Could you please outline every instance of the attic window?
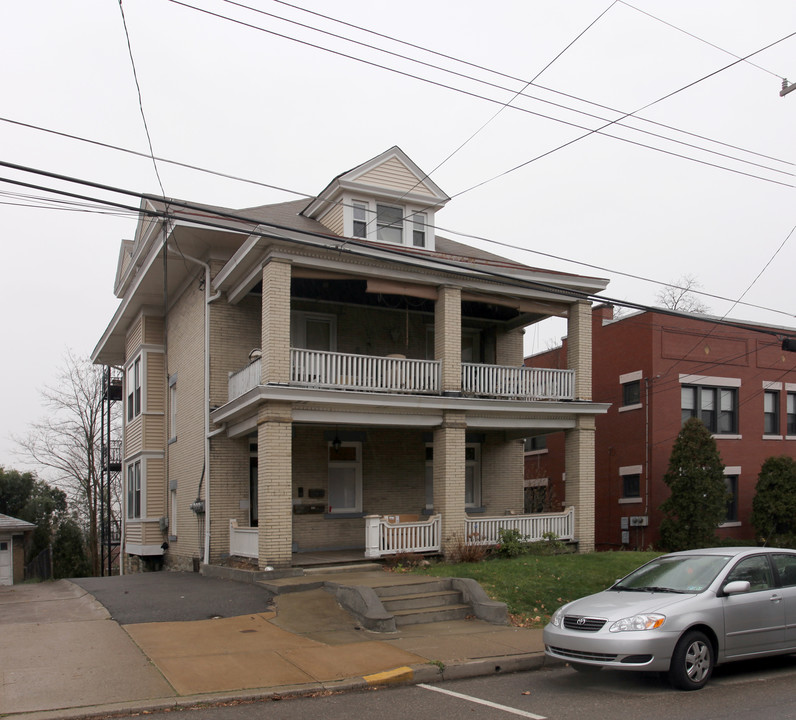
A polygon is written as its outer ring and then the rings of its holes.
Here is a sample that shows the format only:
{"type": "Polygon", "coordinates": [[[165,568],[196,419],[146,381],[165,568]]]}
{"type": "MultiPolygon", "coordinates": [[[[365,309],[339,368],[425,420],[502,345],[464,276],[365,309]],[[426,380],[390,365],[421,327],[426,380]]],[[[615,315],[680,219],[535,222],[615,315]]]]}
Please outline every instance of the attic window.
{"type": "Polygon", "coordinates": [[[426,247],[426,213],[416,213],[412,216],[413,228],[413,245],[416,247],[426,247]]]}
{"type": "Polygon", "coordinates": [[[403,243],[403,209],[399,207],[377,204],[377,239],[380,241],[401,244],[403,243]]]}
{"type": "Polygon", "coordinates": [[[364,203],[355,201],[353,204],[353,229],[352,236],[365,239],[367,236],[367,205],[364,203]]]}

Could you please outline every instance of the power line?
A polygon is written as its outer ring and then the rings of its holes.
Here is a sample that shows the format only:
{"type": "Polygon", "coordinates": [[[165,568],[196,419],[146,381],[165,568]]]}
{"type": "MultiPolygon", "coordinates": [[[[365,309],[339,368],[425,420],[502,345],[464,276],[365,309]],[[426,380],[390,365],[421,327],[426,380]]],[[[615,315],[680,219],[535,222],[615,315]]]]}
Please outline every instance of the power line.
{"type": "MultiPolygon", "coordinates": [[[[160,211],[140,208],[99,198],[86,196],[55,188],[50,188],[7,178],[0,178],[2,182],[95,202],[164,219],[186,220],[212,228],[241,232],[242,227],[211,221],[211,217],[240,223],[253,228],[245,231],[265,237],[271,237],[295,244],[318,246],[318,240],[334,243],[325,247],[341,252],[345,243],[354,246],[345,248],[347,254],[372,258],[373,244],[329,234],[299,229],[272,222],[260,220],[217,208],[210,208],[170,198],[166,203],[167,211],[160,211]],[[183,214],[175,216],[170,207],[181,208],[183,214]],[[294,236],[313,238],[313,243],[294,236]],[[287,232],[291,235],[278,234],[273,231],[287,232]],[[267,233],[260,227],[270,229],[267,233]]],[[[654,311],[660,314],[702,320],[689,314],[575,290],[551,283],[534,280],[520,280],[509,274],[481,266],[478,273],[504,286],[522,288],[531,288],[570,298],[612,304],[637,310],[654,311]]],[[[7,162],[0,160],[0,166],[61,181],[136,198],[151,202],[164,202],[161,198],[143,193],[7,162]]],[[[718,322],[714,319],[707,322],[783,338],[783,329],[761,328],[751,324],[724,320],[718,322]]],[[[471,275],[463,272],[459,263],[423,254],[423,258],[450,273],[456,275],[471,275]]],[[[379,247],[379,252],[405,260],[416,255],[403,249],[385,245],[379,247]]]]}
{"type": "Polygon", "coordinates": [[[119,7],[123,26],[134,79],[137,92],[139,108],[142,119],[147,140],[154,169],[163,197],[165,198],[165,192],[154,155],[154,151],[145,112],[144,112],[142,95],[135,62],[125,15],[122,0],[118,0],[119,7]]]}
{"type": "MultiPolygon", "coordinates": [[[[569,258],[496,240],[486,237],[439,226],[435,229],[463,238],[480,241],[498,246],[569,263],[594,270],[667,287],[683,289],[676,285],[651,278],[569,258]]],[[[158,159],[165,163],[171,163],[199,171],[290,193],[310,199],[311,195],[302,192],[243,178],[238,178],[203,168],[162,158],[158,159]]],[[[108,148],[147,158],[145,154],[116,146],[106,144],[59,132],[22,123],[4,118],[0,120],[85,142],[93,143],[108,148]]],[[[741,301],[715,294],[694,290],[695,294],[727,302],[735,302],[747,307],[792,317],[792,313],[741,301]]],[[[0,163],[2,165],[27,172],[35,170],[8,163],[0,163]]],[[[138,207],[124,207],[134,214],[138,214],[138,207]]],[[[341,206],[347,207],[346,202],[329,200],[341,206]]],[[[47,188],[33,186],[46,192],[47,188]]],[[[144,196],[138,193],[131,193],[136,197],[144,196]]],[[[109,189],[102,185],[97,189],[109,189]]],[[[348,238],[344,242],[351,242],[348,238]]]]}
{"type": "MultiPolygon", "coordinates": [[[[795,185],[771,178],[741,171],[733,168],[701,160],[684,154],[667,151],[661,148],[636,141],[608,132],[604,132],[605,128],[618,123],[653,104],[652,103],[641,109],[628,113],[595,129],[576,123],[515,105],[510,105],[512,109],[578,129],[587,131],[587,133],[568,143],[482,182],[455,195],[461,195],[527,165],[591,134],[598,133],[610,138],[669,155],[748,177],[788,187],[795,185]]],[[[181,0],[168,0],[172,3],[200,13],[319,50],[441,88],[498,105],[504,106],[506,102],[468,90],[428,78],[323,46],[241,20],[189,4],[181,0]]],[[[735,161],[745,164],[757,165],[756,163],[733,157],[735,161]]],[[[790,175],[790,173],[762,166],[769,171],[790,175]]],[[[623,126],[634,131],[651,134],[632,126],[623,126]]],[[[705,148],[698,148],[706,153],[723,155],[705,148]]],[[[581,114],[588,114],[573,108],[564,108],[569,111],[581,114]]],[[[686,144],[671,138],[661,137],[670,142],[686,144]]],[[[490,84],[475,78],[469,78],[476,82],[490,84]]],[[[444,72],[454,72],[440,68],[444,72]]],[[[531,97],[535,100],[551,103],[531,97]]]]}
{"type": "MultiPolygon", "coordinates": [[[[656,21],[676,30],[713,48],[739,59],[746,60],[746,59],[719,46],[656,16],[651,13],[629,3],[624,0],[616,0],[625,6],[649,17],[656,21]]],[[[750,65],[758,69],[779,79],[783,77],[757,64],[749,62],[750,65]]]]}
{"type": "MultiPolygon", "coordinates": [[[[608,123],[600,128],[591,130],[587,133],[507,170],[497,175],[451,196],[457,197],[522,168],[557,151],[567,147],[625,118],[647,109],[708,79],[759,53],[764,51],[796,35],[796,31],[731,63],[679,88],[625,115],[617,120],[608,123]]],[[[678,154],[655,148],[661,152],[680,157],[684,157],[678,154]]],[[[794,187],[794,185],[771,180],[769,181],[789,187],[794,187]]],[[[697,161],[709,166],[719,167],[712,163],[697,161]]],[[[739,171],[732,171],[742,175],[755,176],[739,171]]]]}
{"type": "MultiPolygon", "coordinates": [[[[472,133],[429,172],[424,174],[414,185],[402,194],[399,200],[404,198],[424,181],[437,171],[468,144],[490,124],[528,88],[543,73],[570,48],[614,6],[618,0],[614,0],[611,5],[607,8],[571,41],[529,81],[525,83],[521,90],[517,91],[512,98],[499,109],[484,123],[472,133]]],[[[375,215],[368,224],[378,219],[375,215]]],[[[223,0],[228,3],[234,0],[223,0]]]]}
{"type": "MultiPolygon", "coordinates": [[[[537,96],[527,95],[524,91],[527,87],[531,86],[612,112],[627,115],[626,111],[620,110],[538,84],[536,80],[552,63],[560,57],[561,53],[530,81],[415,44],[407,41],[292,4],[283,0],[271,0],[278,3],[323,19],[415,49],[522,84],[524,88],[517,92],[508,87],[490,82],[379,47],[330,32],[317,27],[297,22],[272,13],[267,13],[234,0],[222,0],[229,4],[263,14],[276,19],[291,23],[393,56],[429,67],[495,88],[515,93],[515,97],[522,96],[569,111],[604,121],[606,118],[541,98],[537,96]]],[[[635,116],[634,119],[739,151],[790,165],[793,163],[680,129],[670,125],[635,116]]],[[[623,123],[619,120],[618,124],[633,130],[709,152],[713,151],[654,133],[650,133],[623,123]]],[[[620,0],[615,1],[586,28],[587,30],[620,0]]],[[[737,58],[738,56],[692,35],[696,39],[737,58]]],[[[745,162],[741,159],[716,152],[722,156],[745,162]]],[[[772,74],[761,67],[750,63],[754,66],[772,74]]],[[[565,49],[566,50],[576,41],[572,41],[565,49]]],[[[684,33],[679,27],[671,26],[684,33]]],[[[584,30],[575,39],[583,35],[584,30]]]]}
{"type": "MultiPolygon", "coordinates": [[[[310,200],[314,195],[255,180],[217,171],[191,164],[169,159],[159,156],[153,158],[158,162],[196,171],[222,178],[232,180],[299,196],[310,200]]],[[[30,129],[120,152],[147,159],[153,159],[150,154],[76,135],[55,130],[5,117],[0,117],[0,121],[30,129]]]]}

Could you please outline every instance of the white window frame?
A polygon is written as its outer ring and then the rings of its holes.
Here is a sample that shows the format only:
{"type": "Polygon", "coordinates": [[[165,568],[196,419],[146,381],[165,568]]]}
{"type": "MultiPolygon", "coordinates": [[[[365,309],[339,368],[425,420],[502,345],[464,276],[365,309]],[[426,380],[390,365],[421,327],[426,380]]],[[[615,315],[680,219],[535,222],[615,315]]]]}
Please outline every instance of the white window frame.
{"type": "Polygon", "coordinates": [[[366,199],[360,196],[345,195],[343,201],[343,225],[344,235],[348,237],[382,243],[394,246],[403,246],[433,250],[435,246],[434,212],[427,207],[410,204],[403,204],[400,199],[392,200],[387,198],[373,199],[366,199]],[[397,208],[401,211],[401,243],[388,240],[379,240],[378,206],[397,208]],[[414,232],[422,225],[423,245],[416,245],[414,232]],[[357,224],[362,222],[362,217],[354,217],[364,213],[365,221],[364,236],[357,224]]]}
{"type": "Polygon", "coordinates": [[[339,514],[353,514],[362,512],[362,443],[358,441],[352,442],[340,442],[340,448],[351,447],[356,448],[355,461],[342,461],[334,460],[330,457],[333,444],[330,440],[327,444],[327,461],[328,465],[327,476],[327,492],[329,503],[332,499],[332,484],[331,469],[353,469],[355,482],[354,505],[345,507],[337,507],[327,504],[327,510],[330,515],[339,514]]]}
{"type": "Polygon", "coordinates": [[[411,218],[412,246],[415,247],[425,248],[427,245],[427,214],[424,212],[417,212],[412,214],[411,218]],[[418,242],[418,236],[420,236],[421,242],[418,242]]]}
{"type": "Polygon", "coordinates": [[[363,239],[367,239],[369,220],[368,203],[362,201],[356,200],[351,203],[352,209],[352,225],[350,235],[355,238],[363,239]],[[360,223],[362,227],[357,227],[360,223]]]}
{"type": "Polygon", "coordinates": [[[376,202],[376,209],[375,223],[376,233],[376,241],[396,245],[406,245],[406,226],[405,208],[399,205],[395,205],[387,202],[376,202]],[[398,212],[399,220],[391,222],[382,221],[380,214],[381,209],[398,212]],[[387,239],[381,236],[382,228],[392,232],[401,233],[398,240],[387,239]]]}
{"type": "Polygon", "coordinates": [[[129,365],[126,371],[126,416],[127,422],[131,422],[142,414],[143,406],[142,380],[143,370],[143,353],[138,353],[129,365]]]}
{"type": "Polygon", "coordinates": [[[125,517],[129,521],[140,521],[145,517],[144,498],[144,471],[143,458],[128,462],[126,469],[125,499],[126,509],[125,517]],[[138,512],[136,514],[135,505],[135,499],[137,495],[138,512]]]}

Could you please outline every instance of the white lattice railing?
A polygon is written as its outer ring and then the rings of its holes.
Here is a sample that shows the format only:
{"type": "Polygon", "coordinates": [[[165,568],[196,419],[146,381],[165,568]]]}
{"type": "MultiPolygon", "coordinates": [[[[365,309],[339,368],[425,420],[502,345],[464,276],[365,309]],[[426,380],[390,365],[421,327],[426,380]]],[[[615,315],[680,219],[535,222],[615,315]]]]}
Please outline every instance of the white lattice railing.
{"type": "Polygon", "coordinates": [[[259,532],[257,527],[239,527],[236,520],[230,518],[230,555],[252,558],[259,558],[259,532]]]}
{"type": "Polygon", "coordinates": [[[522,535],[523,539],[530,542],[542,540],[546,533],[554,533],[558,540],[572,540],[574,536],[574,507],[570,507],[561,513],[550,513],[526,515],[473,518],[468,517],[465,522],[466,543],[472,545],[493,545],[499,543],[499,530],[504,529],[515,529],[522,535]]]}
{"type": "Polygon", "coordinates": [[[440,539],[441,515],[435,515],[425,520],[406,522],[391,522],[388,516],[374,516],[365,517],[366,543],[365,556],[369,558],[377,558],[383,556],[404,553],[416,553],[439,552],[441,548],[440,539]]]}
{"type": "Polygon", "coordinates": [[[462,363],[462,392],[478,395],[513,398],[528,400],[573,400],[574,371],[537,368],[521,366],[506,366],[462,363]]]}
{"type": "Polygon", "coordinates": [[[440,386],[440,365],[438,361],[420,360],[297,349],[291,349],[291,383],[316,387],[328,387],[346,389],[408,393],[438,393],[440,386]]]}

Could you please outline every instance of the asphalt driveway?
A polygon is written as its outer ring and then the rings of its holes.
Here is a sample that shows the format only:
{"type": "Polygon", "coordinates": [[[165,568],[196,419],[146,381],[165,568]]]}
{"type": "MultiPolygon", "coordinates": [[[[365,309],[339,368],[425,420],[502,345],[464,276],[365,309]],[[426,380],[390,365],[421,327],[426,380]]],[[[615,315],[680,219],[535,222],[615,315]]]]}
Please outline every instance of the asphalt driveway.
{"type": "Polygon", "coordinates": [[[70,579],[92,595],[109,611],[113,620],[123,625],[140,623],[193,621],[217,618],[227,618],[266,612],[274,609],[272,593],[258,585],[202,576],[196,573],[164,572],[140,573],[121,576],[70,579]]]}

